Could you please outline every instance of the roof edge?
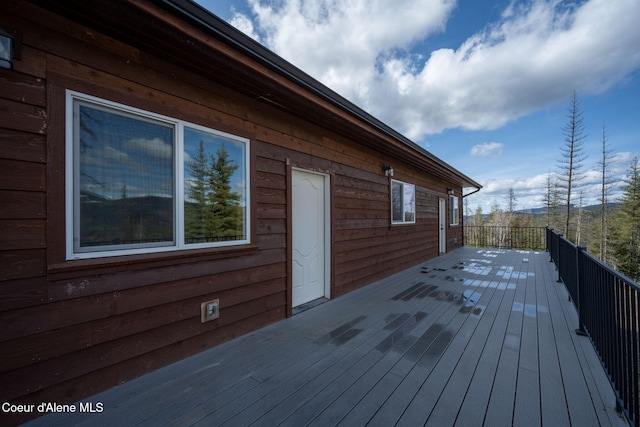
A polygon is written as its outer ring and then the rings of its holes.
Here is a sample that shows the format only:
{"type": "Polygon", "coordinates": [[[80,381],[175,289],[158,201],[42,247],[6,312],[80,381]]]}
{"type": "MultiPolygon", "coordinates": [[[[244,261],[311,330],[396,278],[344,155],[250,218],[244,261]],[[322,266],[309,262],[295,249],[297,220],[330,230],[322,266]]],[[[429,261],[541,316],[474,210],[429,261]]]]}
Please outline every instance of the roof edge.
{"type": "Polygon", "coordinates": [[[286,60],[198,4],[190,0],[156,0],[156,3],[193,25],[210,34],[239,52],[270,69],[364,123],[397,141],[421,155],[432,161],[460,178],[464,183],[463,187],[482,188],[481,185],[441,159],[435,156],[419,145],[342,96],[286,60]]]}
{"type": "Polygon", "coordinates": [[[481,185],[458,170],[432,154],[422,147],[362,109],[264,46],[199,5],[190,0],[159,0],[164,7],[207,32],[215,34],[217,38],[245,55],[262,64],[356,118],[410,148],[419,154],[431,160],[462,179],[466,187],[481,189],[481,185]]]}

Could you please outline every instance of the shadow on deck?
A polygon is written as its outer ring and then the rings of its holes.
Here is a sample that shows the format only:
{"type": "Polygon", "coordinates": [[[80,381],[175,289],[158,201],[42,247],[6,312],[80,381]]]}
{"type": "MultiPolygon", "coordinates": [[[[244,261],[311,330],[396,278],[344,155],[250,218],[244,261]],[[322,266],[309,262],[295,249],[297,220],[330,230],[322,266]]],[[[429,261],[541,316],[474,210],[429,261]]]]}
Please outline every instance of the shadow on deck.
{"type": "Polygon", "coordinates": [[[103,413],[50,414],[27,425],[140,425],[319,426],[459,425],[464,426],[551,425],[556,426],[627,425],[616,411],[614,394],[588,338],[576,335],[577,315],[563,285],[556,283],[554,267],[544,252],[514,251],[462,248],[377,282],[366,287],[87,399],[84,401],[104,405],[103,413]]]}

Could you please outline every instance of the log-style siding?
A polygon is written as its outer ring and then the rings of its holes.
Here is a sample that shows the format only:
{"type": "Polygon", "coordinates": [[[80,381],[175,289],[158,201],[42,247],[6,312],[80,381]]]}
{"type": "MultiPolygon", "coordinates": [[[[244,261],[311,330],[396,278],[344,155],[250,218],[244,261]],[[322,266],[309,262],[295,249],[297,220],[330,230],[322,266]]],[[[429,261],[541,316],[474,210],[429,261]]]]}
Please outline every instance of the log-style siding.
{"type": "MultiPolygon", "coordinates": [[[[462,192],[455,178],[449,183],[369,147],[366,134],[359,141],[327,128],[240,93],[199,74],[23,1],[0,4],[0,26],[20,34],[21,53],[12,70],[0,70],[0,385],[0,402],[72,402],[283,318],[288,314],[289,272],[288,172],[292,166],[319,171],[331,176],[331,298],[336,297],[438,255],[438,198],[447,198],[447,188],[462,192]],[[65,261],[65,92],[66,88],[250,138],[252,154],[251,215],[254,241],[248,246],[73,261],[65,261]],[[390,182],[380,165],[393,164],[396,179],[416,185],[417,224],[390,226],[390,182]],[[200,322],[200,303],[211,299],[220,299],[220,319],[205,323],[200,322]]],[[[462,245],[462,227],[448,227],[448,251],[462,245]]]]}

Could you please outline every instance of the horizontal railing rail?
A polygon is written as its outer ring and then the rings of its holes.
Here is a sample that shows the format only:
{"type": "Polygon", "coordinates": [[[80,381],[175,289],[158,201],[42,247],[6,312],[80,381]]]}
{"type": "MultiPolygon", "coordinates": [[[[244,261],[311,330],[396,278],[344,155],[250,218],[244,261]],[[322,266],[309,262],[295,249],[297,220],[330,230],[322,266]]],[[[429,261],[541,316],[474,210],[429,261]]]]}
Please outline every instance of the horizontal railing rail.
{"type": "Polygon", "coordinates": [[[640,286],[636,283],[589,254],[584,246],[576,246],[551,229],[547,229],[547,249],[558,270],[558,281],[564,283],[578,311],[579,326],[576,332],[590,338],[608,375],[617,397],[618,406],[632,425],[638,426],[640,419],[640,373],[639,369],[640,351],[640,286]]]}
{"type": "Polygon", "coordinates": [[[475,247],[486,247],[508,249],[545,250],[546,246],[545,231],[546,227],[523,227],[501,226],[474,226],[464,225],[464,241],[466,246],[475,247]]]}

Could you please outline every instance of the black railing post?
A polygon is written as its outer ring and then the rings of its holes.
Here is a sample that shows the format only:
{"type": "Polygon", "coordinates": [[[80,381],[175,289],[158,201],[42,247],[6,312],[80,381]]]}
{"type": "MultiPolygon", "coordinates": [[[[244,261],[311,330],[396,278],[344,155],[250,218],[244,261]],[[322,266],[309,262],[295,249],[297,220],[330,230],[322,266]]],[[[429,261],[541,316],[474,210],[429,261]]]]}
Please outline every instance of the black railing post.
{"type": "Polygon", "coordinates": [[[549,252],[549,257],[551,257],[551,246],[549,246],[549,226],[547,225],[544,229],[544,244],[545,252],[549,252]]]}
{"type": "Polygon", "coordinates": [[[556,269],[558,273],[557,283],[562,283],[561,270],[560,265],[561,267],[561,258],[560,241],[563,235],[562,233],[558,233],[557,236],[557,244],[558,242],[557,251],[556,269]]]}
{"type": "Polygon", "coordinates": [[[583,255],[586,251],[586,246],[582,245],[576,246],[576,287],[577,295],[578,317],[578,329],[576,329],[576,334],[583,336],[588,336],[588,335],[584,328],[583,321],[584,298],[583,298],[585,278],[583,255]]]}

